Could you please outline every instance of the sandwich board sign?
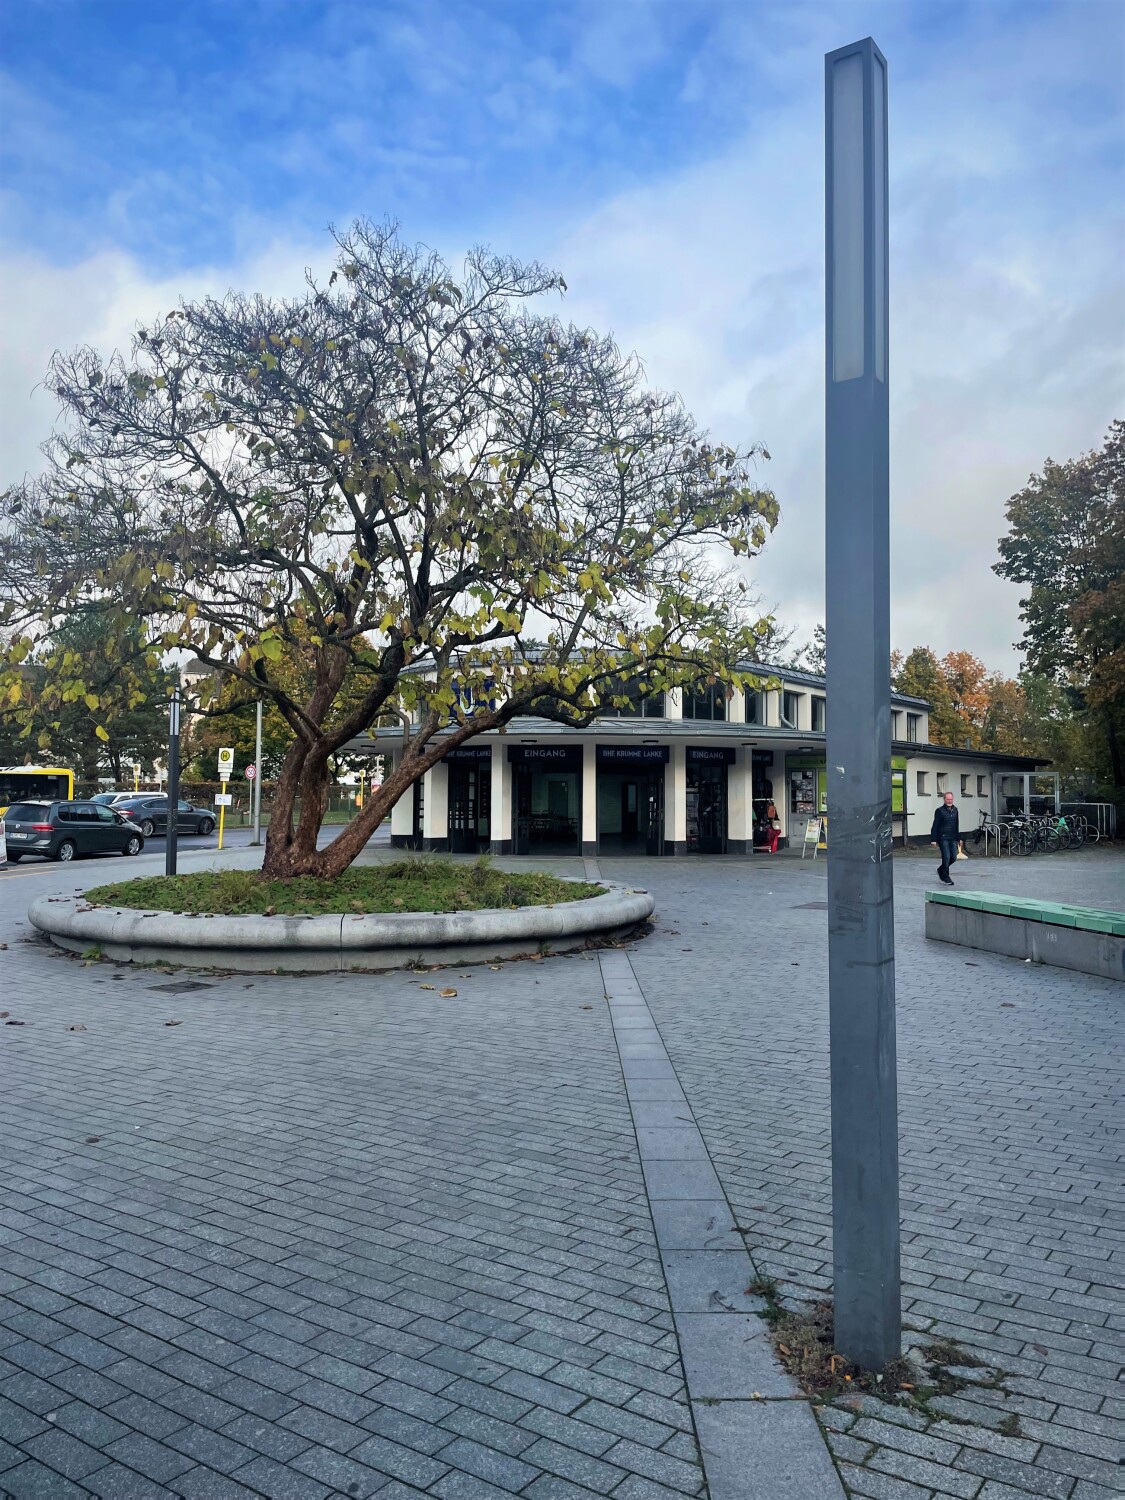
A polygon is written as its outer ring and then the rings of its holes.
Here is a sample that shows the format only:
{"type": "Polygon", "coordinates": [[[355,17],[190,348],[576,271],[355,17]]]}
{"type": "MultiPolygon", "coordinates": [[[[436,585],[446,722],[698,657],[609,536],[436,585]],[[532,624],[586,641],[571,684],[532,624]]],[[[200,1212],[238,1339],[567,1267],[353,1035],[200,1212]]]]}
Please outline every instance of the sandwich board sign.
{"type": "Polygon", "coordinates": [[[822,822],[821,817],[808,817],[806,821],[804,838],[801,855],[802,860],[805,856],[806,851],[811,845],[813,852],[813,860],[817,858],[821,838],[822,822]]]}
{"type": "Polygon", "coordinates": [[[218,773],[220,781],[225,782],[230,779],[234,766],[234,757],[235,753],[233,747],[223,747],[218,750],[218,773]]]}

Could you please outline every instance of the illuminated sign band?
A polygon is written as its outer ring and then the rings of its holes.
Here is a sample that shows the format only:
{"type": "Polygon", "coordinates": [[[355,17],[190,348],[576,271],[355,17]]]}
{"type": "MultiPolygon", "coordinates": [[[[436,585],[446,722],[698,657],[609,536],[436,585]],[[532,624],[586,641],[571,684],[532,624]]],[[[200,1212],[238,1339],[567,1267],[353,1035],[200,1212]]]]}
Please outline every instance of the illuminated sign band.
{"type": "Polygon", "coordinates": [[[644,746],[612,746],[598,745],[596,753],[597,765],[621,765],[630,766],[665,763],[669,761],[669,749],[668,745],[644,746]]]}

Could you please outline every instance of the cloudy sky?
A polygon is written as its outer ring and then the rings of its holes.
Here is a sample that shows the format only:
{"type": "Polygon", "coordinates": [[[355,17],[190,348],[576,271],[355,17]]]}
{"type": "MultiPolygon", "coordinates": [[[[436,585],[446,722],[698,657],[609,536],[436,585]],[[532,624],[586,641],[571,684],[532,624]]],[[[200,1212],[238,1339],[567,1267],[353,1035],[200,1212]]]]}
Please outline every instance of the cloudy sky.
{"type": "Polygon", "coordinates": [[[996,668],[1016,668],[1017,591],[990,573],[1006,499],[1048,455],[1060,460],[1098,445],[1112,417],[1125,415],[1125,7],[1118,0],[772,3],[739,0],[143,0],[7,0],[0,16],[0,484],[32,471],[55,412],[37,384],[55,347],[123,345],[135,323],[206,290],[300,291],[303,268],[329,262],[326,226],[359,215],[398,218],[405,234],[457,257],[473,243],[550,263],[567,278],[566,314],[614,333],[725,442],[765,441],[783,520],[754,572],[762,594],[803,637],[823,614],[823,52],[871,33],[889,59],[891,96],[891,375],[894,642],[974,651],[996,668]]]}

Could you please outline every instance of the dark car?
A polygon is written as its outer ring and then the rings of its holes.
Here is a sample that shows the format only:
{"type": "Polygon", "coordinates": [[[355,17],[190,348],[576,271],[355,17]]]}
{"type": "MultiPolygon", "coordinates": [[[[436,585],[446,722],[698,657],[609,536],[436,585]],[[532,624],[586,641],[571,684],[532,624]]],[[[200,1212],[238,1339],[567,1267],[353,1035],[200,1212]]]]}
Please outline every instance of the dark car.
{"type": "MultiPolygon", "coordinates": [[[[120,813],[138,825],[147,839],[157,832],[167,833],[168,819],[168,797],[142,794],[114,804],[114,811],[120,813]]],[[[183,833],[211,834],[215,827],[215,819],[209,810],[197,808],[189,802],[180,800],[178,804],[177,831],[183,833]]]]}
{"type": "Polygon", "coordinates": [[[138,855],[144,847],[144,838],[139,828],[114,809],[92,801],[64,801],[48,803],[17,803],[8,808],[3,818],[9,862],[17,862],[26,854],[68,862],[80,855],[118,852],[128,855],[138,855]]]}

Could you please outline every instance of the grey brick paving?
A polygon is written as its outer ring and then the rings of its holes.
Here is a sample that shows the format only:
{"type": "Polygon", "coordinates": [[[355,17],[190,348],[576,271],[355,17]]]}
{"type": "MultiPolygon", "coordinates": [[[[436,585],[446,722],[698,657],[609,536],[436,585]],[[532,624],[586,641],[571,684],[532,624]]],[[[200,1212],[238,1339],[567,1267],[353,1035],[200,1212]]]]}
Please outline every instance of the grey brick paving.
{"type": "MultiPolygon", "coordinates": [[[[793,1295],[819,1294],[830,1282],[824,917],[800,905],[823,894],[823,867],[764,860],[607,864],[606,873],[657,889],[659,923],[630,959],[658,1031],[636,1005],[622,1006],[620,1060],[593,957],[462,971],[456,1000],[438,1000],[425,975],[208,978],[206,990],[165,994],[166,975],[78,964],[21,939],[31,894],[103,878],[104,865],[0,875],[0,976],[20,1028],[0,1030],[5,1155],[0,1179],[0,1491],[16,1496],[320,1497],[338,1494],[490,1500],[517,1493],[539,1500],[663,1500],[707,1494],[652,1216],[685,1318],[753,1315],[733,1254],[741,1245],[793,1295]]],[[[1119,1077],[1112,1048],[1121,988],[1093,979],[924,944],[919,931],[927,862],[897,863],[905,1317],[918,1332],[945,1332],[1008,1372],[997,1390],[978,1383],[944,1399],[934,1420],[872,1401],[821,1411],[848,1492],[875,1500],[1103,1499],[1115,1490],[1119,1410],[1110,1394],[1122,1347],[1119,1077]]],[[[1125,877],[1122,858],[1095,850],[1077,857],[959,866],[960,885],[1011,889],[1106,905],[1125,877]]],[[[764,1466],[784,1458],[786,1401],[720,1402],[705,1438],[717,1482],[756,1445],[764,1466]]],[[[762,1500],[786,1494],[786,1473],[754,1463],[762,1500]]]]}
{"type": "Polygon", "coordinates": [[[700,1487],[698,1460],[629,1108],[595,957],[467,971],[456,1001],[440,1000],[420,974],[293,979],[216,978],[194,993],[162,993],[165,975],[77,963],[20,940],[30,894],[74,875],[49,869],[0,877],[2,979],[26,1026],[0,1031],[5,1083],[0,1112],[6,1146],[0,1191],[0,1448],[11,1493],[315,1497],[346,1493],[475,1500],[566,1483],[596,1495],[667,1469],[700,1487]],[[637,1398],[655,1402],[663,1420],[624,1409],[637,1398]]]}
{"type": "MultiPolygon", "coordinates": [[[[824,1425],[846,1427],[848,1442],[838,1445],[839,1470],[850,1492],[877,1500],[921,1500],[944,1494],[994,1500],[1037,1494],[1079,1500],[1079,1484],[1114,1485],[1109,1446],[1121,1435],[1082,1426],[1083,1419],[1110,1419],[1113,1386],[1123,1353],[1122,1325],[1111,1323],[1122,1284],[1121,985],[924,941],[920,895],[932,872],[925,858],[895,861],[904,1317],[918,1333],[946,1334],[1008,1373],[998,1389],[972,1388],[934,1402],[946,1419],[932,1423],[870,1401],[859,1424],[830,1409],[821,1413],[824,1425]]],[[[803,908],[810,895],[823,897],[824,871],[792,861],[729,863],[721,900],[684,863],[645,880],[658,894],[658,933],[631,953],[633,966],[757,1267],[797,1300],[830,1292],[831,1264],[825,916],[803,908]]],[[[1099,849],[1069,864],[1043,859],[959,863],[957,884],[1121,908],[1125,858],[1099,849]]],[[[698,1228],[675,1202],[656,1202],[653,1211],[688,1237],[698,1228]]],[[[669,1198],[684,1195],[675,1176],[657,1184],[669,1198]]],[[[629,863],[606,871],[636,879],[643,867],[629,863]]],[[[717,1204],[711,1236],[721,1246],[722,1209],[717,1204]]]]}

